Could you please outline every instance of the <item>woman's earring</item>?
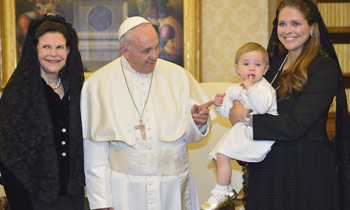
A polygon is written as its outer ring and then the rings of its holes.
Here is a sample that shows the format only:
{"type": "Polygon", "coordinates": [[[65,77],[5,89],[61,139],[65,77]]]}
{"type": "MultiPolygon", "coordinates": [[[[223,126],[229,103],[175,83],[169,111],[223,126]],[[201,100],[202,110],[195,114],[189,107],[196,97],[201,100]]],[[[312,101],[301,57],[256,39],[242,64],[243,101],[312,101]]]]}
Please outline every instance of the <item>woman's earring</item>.
{"type": "Polygon", "coordinates": [[[314,33],[313,35],[313,32],[310,32],[310,36],[313,37],[314,33]]]}

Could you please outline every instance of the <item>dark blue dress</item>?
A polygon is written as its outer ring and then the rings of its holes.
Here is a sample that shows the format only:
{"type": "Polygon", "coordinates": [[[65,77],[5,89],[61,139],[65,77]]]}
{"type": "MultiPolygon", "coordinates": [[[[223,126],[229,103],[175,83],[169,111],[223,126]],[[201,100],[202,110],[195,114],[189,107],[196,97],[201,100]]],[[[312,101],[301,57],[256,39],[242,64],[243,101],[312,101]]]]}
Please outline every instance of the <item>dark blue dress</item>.
{"type": "MultiPolygon", "coordinates": [[[[263,115],[254,115],[253,122],[254,140],[275,140],[276,142],[267,156],[262,162],[249,164],[247,170],[245,188],[245,210],[339,210],[339,191],[336,168],[335,156],[326,131],[326,124],[330,105],[336,92],[339,74],[337,64],[329,57],[317,56],[308,68],[308,84],[302,92],[293,94],[291,98],[278,101],[278,108],[279,116],[263,115]]],[[[266,76],[267,80],[272,81],[281,66],[284,56],[270,62],[270,68],[266,76]]],[[[278,76],[273,84],[276,89],[278,76]]]]}

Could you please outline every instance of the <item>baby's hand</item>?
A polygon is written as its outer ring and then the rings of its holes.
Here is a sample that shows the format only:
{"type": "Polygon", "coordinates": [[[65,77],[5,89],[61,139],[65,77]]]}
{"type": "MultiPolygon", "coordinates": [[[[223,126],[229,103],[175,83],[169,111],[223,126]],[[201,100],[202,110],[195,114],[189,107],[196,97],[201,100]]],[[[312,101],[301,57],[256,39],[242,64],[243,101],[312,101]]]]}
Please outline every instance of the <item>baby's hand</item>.
{"type": "Polygon", "coordinates": [[[214,105],[217,106],[221,106],[223,103],[223,98],[225,97],[226,93],[220,94],[221,93],[217,93],[214,99],[214,105]]]}
{"type": "Polygon", "coordinates": [[[251,76],[250,75],[249,79],[247,79],[243,81],[242,82],[240,85],[241,86],[245,89],[247,90],[254,85],[254,83],[251,76]]]}

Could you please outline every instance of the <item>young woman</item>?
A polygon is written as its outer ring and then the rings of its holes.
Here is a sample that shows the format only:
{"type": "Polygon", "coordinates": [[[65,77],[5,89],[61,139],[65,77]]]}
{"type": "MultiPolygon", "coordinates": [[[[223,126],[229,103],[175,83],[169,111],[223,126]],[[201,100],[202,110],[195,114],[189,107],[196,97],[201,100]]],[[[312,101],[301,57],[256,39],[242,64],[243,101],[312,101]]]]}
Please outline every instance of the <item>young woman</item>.
{"type": "MultiPolygon", "coordinates": [[[[349,209],[349,174],[349,142],[347,108],[343,79],[338,60],[324,24],[317,8],[311,0],[284,0],[278,7],[273,31],[269,42],[268,51],[270,55],[270,68],[266,75],[267,80],[274,86],[277,92],[279,116],[266,115],[252,115],[251,120],[254,140],[276,140],[263,162],[248,165],[245,188],[245,210],[252,210],[326,210],[349,209]],[[335,95],[337,99],[337,106],[336,157],[326,131],[326,125],[329,108],[335,95]]],[[[243,120],[248,111],[236,102],[230,114],[231,124],[243,120]]]]}

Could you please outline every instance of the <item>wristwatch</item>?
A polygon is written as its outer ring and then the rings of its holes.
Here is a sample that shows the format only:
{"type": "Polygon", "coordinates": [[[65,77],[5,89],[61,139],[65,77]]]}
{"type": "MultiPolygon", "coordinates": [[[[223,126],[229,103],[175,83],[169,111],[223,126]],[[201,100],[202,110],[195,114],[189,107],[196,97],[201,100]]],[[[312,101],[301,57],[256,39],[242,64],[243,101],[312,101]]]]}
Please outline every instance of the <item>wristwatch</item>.
{"type": "Polygon", "coordinates": [[[253,111],[252,110],[248,110],[248,111],[245,117],[244,121],[244,125],[249,126],[250,126],[250,122],[252,113],[253,111]]]}

